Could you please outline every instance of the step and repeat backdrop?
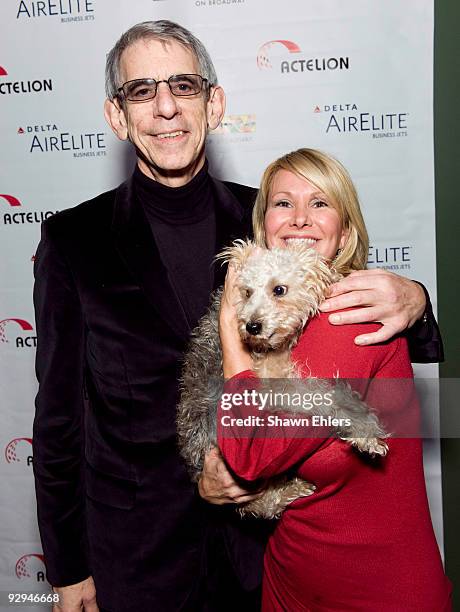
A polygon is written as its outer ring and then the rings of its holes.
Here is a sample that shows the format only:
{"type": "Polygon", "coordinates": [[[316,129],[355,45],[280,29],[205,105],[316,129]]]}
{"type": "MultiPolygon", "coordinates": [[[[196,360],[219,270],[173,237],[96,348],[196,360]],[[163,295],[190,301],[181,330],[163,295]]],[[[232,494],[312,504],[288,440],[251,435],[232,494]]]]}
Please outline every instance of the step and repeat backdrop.
{"type": "MultiPolygon", "coordinates": [[[[215,177],[256,186],[266,165],[282,153],[302,146],[317,147],[341,159],[357,184],[371,239],[369,266],[388,269],[425,283],[436,305],[435,216],[433,162],[433,0],[321,0],[43,0],[4,0],[0,5],[1,38],[0,43],[0,285],[0,447],[0,591],[47,591],[43,559],[35,518],[31,437],[35,392],[34,357],[36,341],[32,300],[33,262],[42,220],[120,183],[132,172],[134,160],[129,144],[118,142],[103,118],[105,56],[121,33],[136,22],[165,18],[177,21],[192,30],[208,47],[227,96],[226,115],[220,127],[208,137],[208,158],[215,177]]],[[[432,514],[439,544],[442,551],[442,518],[439,447],[435,440],[426,444],[425,465],[432,514]]],[[[416,367],[418,377],[437,377],[437,366],[416,367]]],[[[427,397],[433,411],[438,409],[436,397],[427,397]]]]}

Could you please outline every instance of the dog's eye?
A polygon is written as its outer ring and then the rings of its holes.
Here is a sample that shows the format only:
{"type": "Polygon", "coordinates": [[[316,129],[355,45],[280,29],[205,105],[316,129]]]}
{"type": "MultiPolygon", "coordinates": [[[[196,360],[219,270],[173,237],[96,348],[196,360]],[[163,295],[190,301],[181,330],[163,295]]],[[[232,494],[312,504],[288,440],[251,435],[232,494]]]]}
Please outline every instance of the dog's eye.
{"type": "Polygon", "coordinates": [[[248,288],[244,290],[244,294],[246,298],[250,298],[252,294],[252,291],[248,288]]]}
{"type": "Polygon", "coordinates": [[[276,296],[285,296],[288,290],[287,286],[281,285],[277,285],[279,286],[275,286],[273,290],[273,294],[276,296]]]}

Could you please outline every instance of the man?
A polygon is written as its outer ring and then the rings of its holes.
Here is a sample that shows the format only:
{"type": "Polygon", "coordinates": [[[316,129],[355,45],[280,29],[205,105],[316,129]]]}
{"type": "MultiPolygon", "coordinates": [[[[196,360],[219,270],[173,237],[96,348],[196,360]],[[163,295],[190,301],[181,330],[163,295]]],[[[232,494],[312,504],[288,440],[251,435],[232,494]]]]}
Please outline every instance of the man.
{"type": "MultiPolygon", "coordinates": [[[[114,190],[52,217],[44,224],[36,261],[37,372],[40,383],[34,427],[34,459],[39,523],[49,580],[61,597],[60,610],[151,611],[257,609],[254,597],[260,582],[263,538],[259,526],[238,522],[229,502],[240,503],[256,495],[233,480],[216,450],[209,453],[199,487],[204,503],[190,482],[175,445],[175,415],[181,359],[190,332],[206,309],[210,291],[224,282],[222,269],[212,267],[213,255],[234,238],[248,234],[255,189],[215,180],[208,174],[204,148],[207,130],[217,128],[224,114],[225,97],[205,48],[189,31],[169,21],[158,21],[135,25],[121,37],[107,57],[105,117],[121,140],[130,140],[136,149],[137,165],[132,177],[114,190]]],[[[363,342],[385,339],[421,317],[425,309],[425,295],[418,284],[381,272],[352,275],[336,287],[330,308],[368,304],[369,308],[342,314],[342,322],[369,319],[385,322],[381,332],[363,342]]],[[[428,307],[424,322],[419,323],[417,354],[423,360],[437,358],[437,338],[428,307]]]]}

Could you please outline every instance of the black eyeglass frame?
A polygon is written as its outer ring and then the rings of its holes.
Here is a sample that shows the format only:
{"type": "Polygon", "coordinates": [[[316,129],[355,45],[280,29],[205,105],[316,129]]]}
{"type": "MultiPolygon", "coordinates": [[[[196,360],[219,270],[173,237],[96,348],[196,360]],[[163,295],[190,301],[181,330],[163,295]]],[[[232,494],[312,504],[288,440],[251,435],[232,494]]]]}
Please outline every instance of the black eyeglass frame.
{"type": "Polygon", "coordinates": [[[120,87],[117,90],[118,97],[124,100],[134,103],[140,103],[153,100],[157,96],[158,85],[161,83],[167,83],[171,94],[177,97],[188,97],[200,94],[205,86],[210,88],[212,85],[208,79],[198,74],[176,74],[171,76],[166,80],[157,80],[153,78],[149,78],[133,79],[126,82],[120,87]],[[155,84],[155,92],[153,96],[142,100],[131,100],[126,94],[124,89],[126,85],[137,82],[148,82],[148,84],[155,84]],[[201,80],[201,85],[199,91],[191,93],[179,94],[173,92],[170,81],[172,79],[176,79],[179,77],[199,77],[201,80]]]}

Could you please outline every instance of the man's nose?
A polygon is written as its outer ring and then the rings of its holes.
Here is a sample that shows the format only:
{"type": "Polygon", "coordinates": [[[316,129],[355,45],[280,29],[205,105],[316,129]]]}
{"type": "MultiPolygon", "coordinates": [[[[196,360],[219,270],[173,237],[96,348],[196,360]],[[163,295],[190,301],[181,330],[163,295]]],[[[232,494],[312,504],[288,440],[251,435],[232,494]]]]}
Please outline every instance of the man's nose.
{"type": "Polygon", "coordinates": [[[157,91],[154,100],[154,112],[155,114],[169,119],[175,116],[178,111],[177,98],[172,93],[167,82],[161,82],[157,84],[157,91]]]}

